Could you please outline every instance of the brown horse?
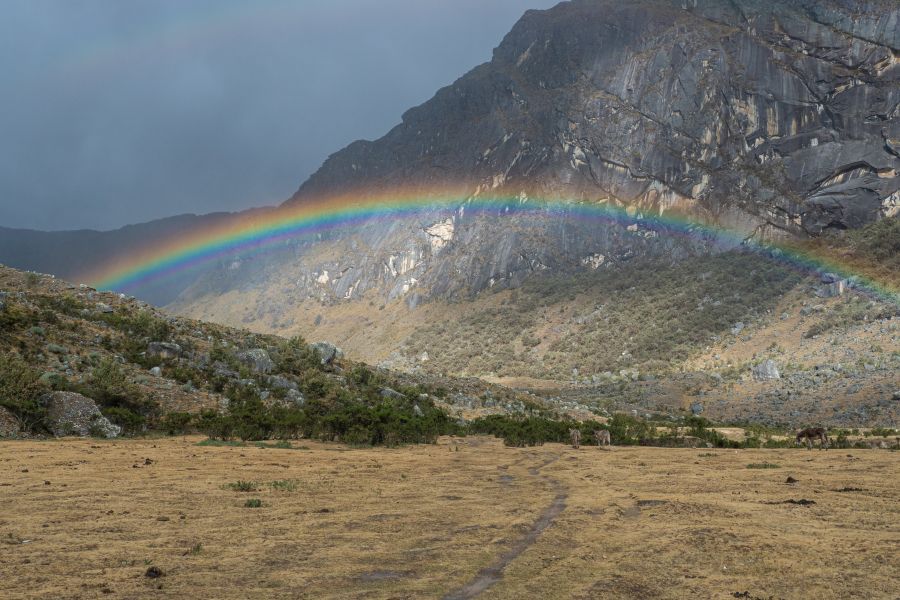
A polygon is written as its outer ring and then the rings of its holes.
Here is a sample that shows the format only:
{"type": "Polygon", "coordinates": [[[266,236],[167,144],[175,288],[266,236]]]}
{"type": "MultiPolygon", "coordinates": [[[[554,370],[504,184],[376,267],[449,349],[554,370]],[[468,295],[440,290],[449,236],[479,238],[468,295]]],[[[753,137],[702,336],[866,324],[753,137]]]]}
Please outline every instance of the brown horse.
{"type": "Polygon", "coordinates": [[[578,449],[580,446],[581,437],[581,433],[579,429],[572,428],[569,432],[571,439],[573,448],[578,449]]]}
{"type": "Polygon", "coordinates": [[[800,444],[802,439],[806,438],[807,448],[812,450],[814,438],[820,440],[820,449],[828,449],[829,440],[826,429],[821,427],[814,428],[807,428],[797,433],[796,439],[796,443],[800,444]]]}

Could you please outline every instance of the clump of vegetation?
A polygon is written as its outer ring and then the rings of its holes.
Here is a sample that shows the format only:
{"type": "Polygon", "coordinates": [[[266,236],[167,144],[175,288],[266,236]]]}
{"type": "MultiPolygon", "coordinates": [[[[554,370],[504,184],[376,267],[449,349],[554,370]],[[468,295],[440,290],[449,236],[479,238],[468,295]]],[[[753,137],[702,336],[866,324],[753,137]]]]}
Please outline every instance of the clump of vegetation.
{"type": "Polygon", "coordinates": [[[171,412],[166,414],[160,419],[159,428],[163,430],[168,435],[182,435],[192,432],[195,418],[191,413],[183,412],[171,412]]]}
{"type": "Polygon", "coordinates": [[[238,481],[227,484],[226,485],[227,488],[238,492],[246,492],[246,493],[258,491],[260,486],[255,482],[251,481],[238,480],[238,481]]]}
{"type": "Polygon", "coordinates": [[[247,508],[258,508],[262,507],[262,503],[261,499],[255,498],[251,499],[247,499],[244,505],[247,508]]]}
{"type": "Polygon", "coordinates": [[[775,469],[782,468],[777,464],[764,462],[762,463],[751,463],[747,465],[747,469],[775,469]]]}
{"type": "Polygon", "coordinates": [[[270,486],[273,490],[280,491],[293,492],[298,489],[298,482],[295,480],[278,480],[270,482],[270,486]]]}
{"type": "Polygon", "coordinates": [[[393,446],[410,443],[434,443],[440,435],[457,432],[459,427],[429,399],[420,398],[422,391],[416,388],[397,392],[397,396],[385,397],[380,393],[379,378],[373,373],[357,368],[344,386],[322,375],[317,378],[304,380],[304,392],[308,397],[303,406],[296,406],[264,402],[255,388],[248,386],[233,387],[226,391],[229,403],[225,414],[203,414],[198,422],[198,427],[213,439],[228,440],[254,440],[311,438],[329,441],[339,441],[353,445],[380,445],[393,446]]]}
{"type": "Polygon", "coordinates": [[[19,421],[22,430],[35,430],[41,428],[46,412],[40,401],[41,396],[48,391],[47,387],[40,379],[41,374],[16,355],[12,354],[0,354],[0,405],[10,411],[19,421]]]}
{"type": "Polygon", "coordinates": [[[151,398],[146,397],[132,381],[123,367],[115,359],[107,358],[93,369],[86,384],[69,386],[73,390],[93,399],[98,405],[102,413],[111,421],[120,426],[128,433],[136,433],[144,430],[149,417],[155,416],[158,411],[158,404],[151,398]]]}

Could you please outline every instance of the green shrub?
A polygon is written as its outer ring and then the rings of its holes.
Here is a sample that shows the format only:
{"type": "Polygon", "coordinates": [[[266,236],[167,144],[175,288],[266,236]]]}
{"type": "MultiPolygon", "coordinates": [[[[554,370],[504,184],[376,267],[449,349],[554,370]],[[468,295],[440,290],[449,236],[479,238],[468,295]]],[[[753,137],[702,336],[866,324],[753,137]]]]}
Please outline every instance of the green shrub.
{"type": "Polygon", "coordinates": [[[33,431],[42,429],[43,420],[46,414],[45,410],[40,401],[41,396],[48,391],[48,387],[40,380],[41,374],[32,368],[19,357],[12,354],[6,355],[0,354],[0,405],[7,409],[17,417],[23,430],[33,431]]]}
{"type": "Polygon", "coordinates": [[[300,336],[295,336],[280,344],[271,355],[277,372],[298,375],[310,369],[316,370],[321,369],[320,358],[317,352],[310,348],[304,339],[300,336]]]}
{"type": "Polygon", "coordinates": [[[240,480],[228,484],[227,483],[225,487],[234,491],[241,492],[254,492],[259,490],[259,485],[253,481],[249,481],[240,480]]]}
{"type": "Polygon", "coordinates": [[[124,406],[108,406],[101,408],[102,414],[111,422],[121,427],[124,433],[129,434],[134,434],[142,432],[145,428],[147,420],[146,417],[124,406]]]}
{"type": "Polygon", "coordinates": [[[164,415],[160,421],[160,427],[169,435],[181,435],[191,432],[194,419],[194,415],[183,412],[171,412],[164,415]]]}
{"type": "Polygon", "coordinates": [[[295,480],[278,480],[270,482],[270,486],[273,490],[282,491],[293,492],[298,489],[298,482],[295,480]]]}
{"type": "Polygon", "coordinates": [[[247,508],[258,508],[262,507],[262,501],[257,498],[252,499],[247,499],[244,505],[247,508]]]}

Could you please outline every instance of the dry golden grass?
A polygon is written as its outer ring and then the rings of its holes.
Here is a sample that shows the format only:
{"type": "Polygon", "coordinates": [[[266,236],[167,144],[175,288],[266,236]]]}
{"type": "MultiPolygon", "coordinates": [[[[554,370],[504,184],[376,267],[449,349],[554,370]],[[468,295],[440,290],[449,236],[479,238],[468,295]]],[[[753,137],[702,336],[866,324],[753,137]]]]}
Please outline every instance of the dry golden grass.
{"type": "Polygon", "coordinates": [[[105,442],[78,440],[0,442],[0,598],[169,598],[436,598],[460,590],[511,548],[520,549],[482,598],[725,598],[744,590],[757,597],[896,598],[900,568],[900,453],[884,451],[712,450],[625,448],[576,450],[558,445],[513,450],[490,438],[442,439],[439,445],[389,449],[352,449],[338,445],[302,442],[308,449],[197,446],[197,437],[105,442]],[[520,543],[556,498],[563,510],[528,546],[520,543]],[[258,492],[238,492],[226,486],[239,480],[257,482],[258,492]],[[155,580],[144,576],[149,566],[159,567],[166,575],[155,580]],[[775,463],[781,468],[748,469],[750,463],[775,463]],[[272,489],[272,481],[296,481],[286,489],[272,489]],[[249,498],[260,498],[262,508],[245,508],[249,498]],[[782,502],[802,499],[816,501],[809,507],[782,502]],[[786,485],[788,474],[800,482],[786,485]]]}

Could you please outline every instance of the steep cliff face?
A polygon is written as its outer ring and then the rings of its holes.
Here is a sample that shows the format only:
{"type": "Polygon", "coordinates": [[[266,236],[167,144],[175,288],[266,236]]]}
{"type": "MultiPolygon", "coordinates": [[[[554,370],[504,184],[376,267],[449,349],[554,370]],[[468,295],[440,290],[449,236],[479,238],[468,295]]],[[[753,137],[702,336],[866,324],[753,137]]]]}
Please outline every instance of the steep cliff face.
{"type": "MultiPolygon", "coordinates": [[[[899,212],[900,200],[900,6],[888,0],[775,1],[721,0],[572,0],[545,11],[528,11],[495,50],[493,58],[437,93],[433,99],[403,114],[403,122],[378,141],[358,141],[330,157],[289,202],[354,190],[363,196],[400,188],[427,195],[436,189],[452,189],[461,196],[557,197],[631,206],[637,216],[676,210],[759,239],[814,235],[855,227],[899,212]]],[[[346,300],[374,288],[391,296],[417,289],[427,294],[449,295],[498,285],[515,285],[535,270],[607,265],[638,255],[683,256],[706,247],[640,231],[640,224],[587,225],[566,219],[496,221],[437,212],[414,223],[375,223],[327,264],[304,258],[293,264],[303,295],[346,300]],[[432,230],[444,231],[437,242],[432,230]]]]}
{"type": "Polygon", "coordinates": [[[492,61],[477,68],[403,116],[403,122],[379,141],[357,142],[334,155],[300,189],[292,201],[337,190],[413,185],[426,190],[438,183],[451,183],[476,195],[489,190],[543,192],[593,199],[614,198],[653,210],[681,202],[717,216],[737,209],[763,226],[816,234],[828,228],[853,227],[897,211],[900,128],[900,9],[895,2],[847,0],[829,2],[653,0],[623,3],[606,0],[573,0],[546,11],[528,11],[496,49],[492,61]]]}

